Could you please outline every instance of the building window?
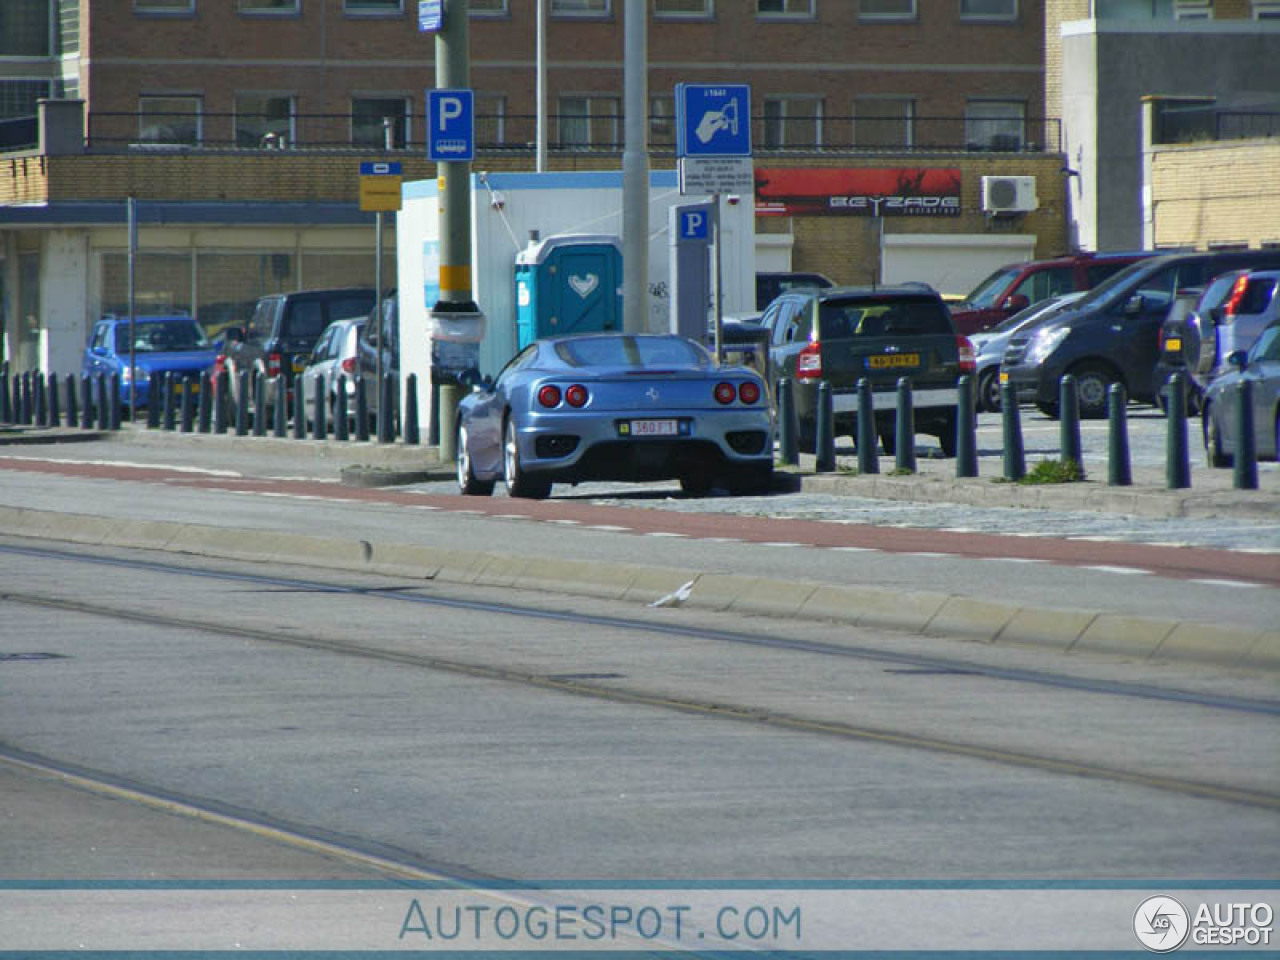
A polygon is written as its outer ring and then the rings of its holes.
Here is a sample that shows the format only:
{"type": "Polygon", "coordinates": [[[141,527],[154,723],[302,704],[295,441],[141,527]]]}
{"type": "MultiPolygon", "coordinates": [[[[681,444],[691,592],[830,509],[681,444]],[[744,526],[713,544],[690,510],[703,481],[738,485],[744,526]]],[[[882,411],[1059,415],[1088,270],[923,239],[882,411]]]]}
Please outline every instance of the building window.
{"type": "Polygon", "coordinates": [[[966,105],[965,120],[966,147],[971,150],[1012,151],[1021,150],[1024,142],[1025,118],[1025,103],[1013,101],[971,101],[966,105]]]}
{"type": "Polygon", "coordinates": [[[911,98],[855,98],[853,124],[854,144],[860,147],[873,148],[889,148],[910,147],[914,145],[914,126],[915,104],[911,98]]]}
{"type": "Polygon", "coordinates": [[[142,96],[139,101],[139,140],[145,144],[188,145],[199,145],[202,137],[201,119],[202,109],[202,99],[197,96],[167,95],[142,96]]]}
{"type": "Polygon", "coordinates": [[[653,0],[653,10],[655,18],[710,19],[714,13],[714,0],[653,0]]]}
{"type": "Polygon", "coordinates": [[[343,10],[345,14],[364,15],[397,15],[403,12],[403,0],[343,0],[343,10]]]}
{"type": "Polygon", "coordinates": [[[966,20],[1001,21],[1009,21],[1016,20],[1018,13],[1017,0],[960,0],[960,18],[966,20]]]}
{"type": "Polygon", "coordinates": [[[300,12],[299,0],[238,0],[240,13],[248,15],[294,15],[300,12]]]}
{"type": "Polygon", "coordinates": [[[611,11],[611,0],[550,0],[549,14],[558,17],[597,17],[609,15],[611,11]]]}
{"type": "Polygon", "coordinates": [[[1212,0],[1175,0],[1174,7],[1174,18],[1180,20],[1213,20],[1213,11],[1212,0]]]}
{"type": "Polygon", "coordinates": [[[140,14],[154,14],[185,15],[194,13],[195,7],[195,0],[134,0],[134,12],[140,14]]]}
{"type": "Polygon", "coordinates": [[[1254,19],[1280,19],[1280,0],[1253,0],[1252,6],[1254,19]]]}
{"type": "Polygon", "coordinates": [[[254,93],[246,93],[235,96],[235,142],[238,147],[286,148],[296,142],[294,101],[291,96],[254,93]]]}
{"type": "Polygon", "coordinates": [[[509,15],[508,0],[470,0],[468,11],[472,17],[497,17],[509,15]]]}
{"type": "Polygon", "coordinates": [[[649,137],[651,145],[657,147],[674,147],[676,139],[674,122],[675,114],[675,98],[671,96],[656,96],[650,98],[649,117],[649,137]]]}
{"type": "Polygon", "coordinates": [[[352,126],[351,141],[353,145],[370,147],[376,149],[387,149],[388,129],[390,132],[390,147],[394,149],[404,148],[407,144],[409,128],[409,99],[401,97],[362,97],[352,99],[352,126]]]}
{"type": "Polygon", "coordinates": [[[916,0],[859,0],[858,16],[861,20],[902,21],[915,19],[917,14],[916,7],[916,0]]]}
{"type": "Polygon", "coordinates": [[[564,96],[559,99],[559,141],[563,147],[581,149],[591,147],[615,149],[619,143],[618,131],[620,114],[620,102],[617,97],[589,95],[585,96],[564,96]]]}
{"type": "Polygon", "coordinates": [[[52,26],[50,16],[51,3],[46,0],[39,2],[15,2],[0,3],[0,56],[47,57],[51,55],[52,26]]]}
{"type": "Polygon", "coordinates": [[[1093,15],[1096,20],[1124,20],[1137,21],[1168,20],[1173,18],[1173,0],[1093,0],[1093,15]]]}
{"type": "Polygon", "coordinates": [[[506,101],[503,95],[477,92],[474,97],[475,123],[475,135],[476,145],[480,147],[499,147],[505,145],[505,119],[506,101]]]}
{"type": "Polygon", "coordinates": [[[815,17],[815,0],[756,0],[757,16],[761,18],[806,18],[811,19],[815,17]]]}
{"type": "Polygon", "coordinates": [[[822,99],[814,97],[797,96],[791,97],[768,98],[764,99],[764,146],[769,149],[802,148],[812,149],[821,146],[822,99]]]}
{"type": "MultiPolygon", "coordinates": [[[[50,82],[42,79],[0,79],[0,119],[33,118],[38,114],[37,100],[50,97],[50,82]]],[[[8,133],[23,141],[20,145],[24,147],[38,141],[38,134],[33,138],[28,135],[36,130],[32,120],[29,130],[18,130],[17,125],[10,131],[0,127],[0,143],[9,146],[19,146],[16,142],[10,143],[7,138],[8,133]]]]}

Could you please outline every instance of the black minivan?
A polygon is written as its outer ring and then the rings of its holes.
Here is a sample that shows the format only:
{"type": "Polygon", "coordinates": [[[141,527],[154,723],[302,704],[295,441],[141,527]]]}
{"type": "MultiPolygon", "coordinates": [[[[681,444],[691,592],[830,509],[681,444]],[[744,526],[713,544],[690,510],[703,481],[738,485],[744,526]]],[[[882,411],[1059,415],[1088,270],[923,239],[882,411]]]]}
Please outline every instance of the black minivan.
{"type": "Polygon", "coordinates": [[[1280,249],[1167,254],[1138,262],[1110,278],[1051,321],[1028,332],[1011,337],[1001,364],[1001,381],[1013,383],[1020,401],[1033,402],[1048,416],[1057,417],[1061,377],[1069,372],[1076,381],[1080,415],[1085,418],[1106,417],[1108,392],[1113,383],[1123,384],[1130,399],[1155,404],[1159,387],[1155,376],[1160,328],[1179,291],[1191,287],[1201,287],[1220,273],[1241,269],[1280,268],[1280,249]]]}

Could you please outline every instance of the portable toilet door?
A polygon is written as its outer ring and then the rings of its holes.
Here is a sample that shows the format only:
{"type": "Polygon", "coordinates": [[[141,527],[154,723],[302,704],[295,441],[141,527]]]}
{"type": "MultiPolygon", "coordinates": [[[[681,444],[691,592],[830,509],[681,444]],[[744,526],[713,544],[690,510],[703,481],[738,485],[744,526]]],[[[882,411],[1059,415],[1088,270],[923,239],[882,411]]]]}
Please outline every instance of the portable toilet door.
{"type": "Polygon", "coordinates": [[[536,338],[606,331],[620,331],[622,327],[622,261],[620,240],[613,236],[587,235],[562,235],[547,238],[521,252],[516,265],[518,335],[521,347],[536,338]]]}

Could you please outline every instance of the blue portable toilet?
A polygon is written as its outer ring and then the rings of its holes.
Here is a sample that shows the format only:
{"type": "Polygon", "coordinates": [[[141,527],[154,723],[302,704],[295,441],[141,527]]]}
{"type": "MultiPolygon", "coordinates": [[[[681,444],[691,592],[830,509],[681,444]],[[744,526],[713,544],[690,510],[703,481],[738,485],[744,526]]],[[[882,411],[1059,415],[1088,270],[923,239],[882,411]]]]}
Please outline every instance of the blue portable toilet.
{"type": "Polygon", "coordinates": [[[623,330],[621,238],[610,235],[565,234],[534,241],[516,256],[515,271],[518,346],[522,349],[536,339],[569,334],[623,330]]]}

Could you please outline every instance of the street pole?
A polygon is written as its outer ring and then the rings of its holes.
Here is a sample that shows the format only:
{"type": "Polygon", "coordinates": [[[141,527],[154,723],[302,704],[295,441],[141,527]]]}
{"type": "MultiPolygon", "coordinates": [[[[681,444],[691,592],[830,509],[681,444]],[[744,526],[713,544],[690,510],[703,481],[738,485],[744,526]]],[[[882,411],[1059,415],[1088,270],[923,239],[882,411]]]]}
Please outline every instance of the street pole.
{"type": "MultiPolygon", "coordinates": [[[[469,180],[471,164],[467,161],[438,161],[437,180],[441,213],[440,258],[439,275],[440,299],[433,310],[437,313],[478,313],[479,309],[472,297],[471,255],[470,188],[469,180]]],[[[436,85],[438,89],[469,88],[468,0],[444,0],[442,26],[436,36],[436,85]]]]}
{"type": "Polygon", "coordinates": [[[647,65],[647,21],[648,3],[628,2],[625,6],[624,83],[625,139],[623,157],[623,330],[628,333],[646,332],[648,328],[649,181],[647,65]]]}
{"type": "Polygon", "coordinates": [[[535,0],[537,6],[536,25],[536,172],[541,173],[546,172],[547,150],[547,42],[546,34],[547,0],[535,0]]]}
{"type": "MultiPolygon", "coordinates": [[[[127,291],[129,322],[129,364],[130,368],[129,389],[129,400],[130,422],[136,421],[136,385],[137,373],[135,349],[136,305],[136,285],[135,281],[137,242],[137,206],[135,197],[129,196],[127,203],[128,261],[128,287],[127,291]]],[[[155,403],[154,396],[151,402],[155,403]]]]}

